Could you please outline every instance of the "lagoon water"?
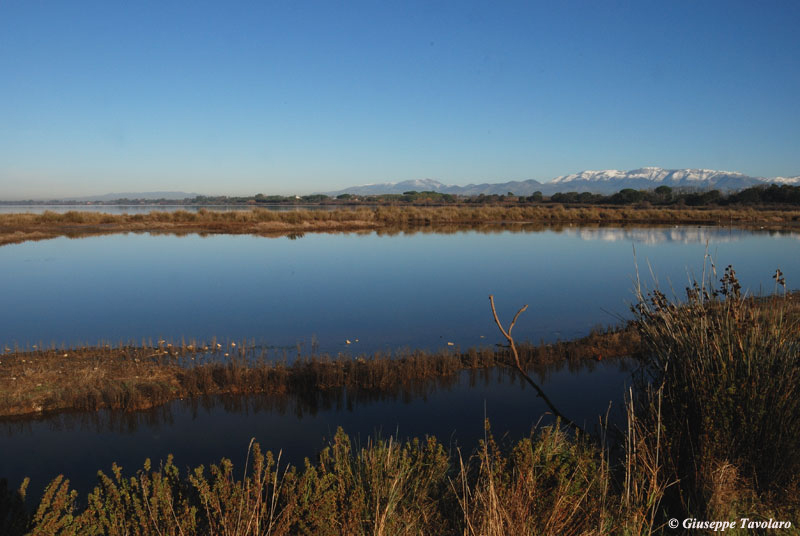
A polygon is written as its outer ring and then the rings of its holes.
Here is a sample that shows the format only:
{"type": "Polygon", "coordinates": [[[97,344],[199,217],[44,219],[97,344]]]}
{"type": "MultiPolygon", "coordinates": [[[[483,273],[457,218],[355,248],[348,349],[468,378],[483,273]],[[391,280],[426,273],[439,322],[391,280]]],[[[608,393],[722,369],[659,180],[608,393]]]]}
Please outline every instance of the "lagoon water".
{"type": "MultiPolygon", "coordinates": [[[[3,347],[129,341],[146,339],[249,340],[279,355],[318,351],[356,353],[416,348],[468,347],[502,342],[490,314],[487,296],[494,293],[501,319],[508,321],[522,304],[531,304],[514,329],[517,340],[550,341],[585,335],[594,326],[617,324],[628,315],[638,263],[642,281],[653,287],[653,272],[662,288],[682,293],[690,274],[701,277],[707,251],[720,271],[733,263],[745,289],[758,293],[774,290],[772,275],[779,266],[792,289],[800,286],[800,238],[799,234],[701,227],[611,228],[566,227],[529,232],[500,232],[310,234],[292,239],[249,236],[187,236],[128,234],[75,239],[63,238],[0,247],[0,297],[0,343],[3,347]]],[[[467,373],[410,391],[364,399],[345,393],[315,401],[224,398],[204,401],[179,401],[146,413],[59,414],[35,420],[0,422],[0,475],[16,486],[24,475],[33,477],[31,494],[36,497],[46,481],[64,472],[82,492],[92,487],[97,469],[108,471],[113,460],[133,472],[148,456],[156,462],[174,452],[179,467],[215,462],[225,455],[240,463],[253,436],[267,449],[284,450],[284,459],[298,463],[321,448],[339,425],[364,440],[378,431],[403,437],[434,434],[447,444],[471,448],[483,434],[483,416],[491,418],[496,435],[515,439],[527,434],[546,410],[532,392],[499,371],[484,375],[467,373]]],[[[612,405],[611,422],[617,420],[632,366],[624,362],[596,363],[584,370],[557,369],[538,379],[562,411],[577,421],[592,424],[612,405]]]]}
{"type": "MultiPolygon", "coordinates": [[[[433,434],[448,449],[460,448],[467,457],[484,435],[484,417],[489,418],[495,437],[505,445],[528,435],[535,427],[553,423],[546,407],[529,387],[504,370],[466,371],[453,378],[446,378],[389,394],[360,396],[340,391],[314,400],[261,397],[213,397],[206,399],[177,401],[154,410],[132,413],[101,411],[94,413],[69,413],[22,421],[0,421],[0,442],[4,449],[0,461],[0,476],[16,487],[26,475],[31,478],[30,496],[38,498],[47,482],[63,473],[82,494],[96,486],[98,469],[110,474],[111,463],[117,462],[130,475],[140,468],[147,457],[156,465],[172,453],[179,469],[217,463],[224,456],[242,468],[251,438],[259,442],[263,450],[282,451],[282,462],[302,467],[303,461],[326,447],[340,425],[359,445],[374,437],[422,438],[433,434]]],[[[559,409],[588,429],[597,429],[601,418],[608,416],[610,430],[623,424],[621,404],[634,367],[628,360],[592,363],[586,368],[571,371],[564,365],[537,377],[559,409]]]]}
{"type": "Polygon", "coordinates": [[[733,263],[745,287],[755,292],[773,290],[775,269],[781,267],[791,287],[800,281],[800,235],[729,229],[688,227],[619,229],[568,227],[536,232],[476,232],[397,234],[310,234],[294,239],[242,235],[186,236],[127,234],[76,239],[62,238],[0,247],[0,297],[0,343],[3,347],[134,342],[162,337],[171,341],[246,340],[281,353],[309,352],[313,343],[323,352],[371,353],[408,347],[438,349],[450,342],[461,348],[500,342],[499,334],[492,322],[487,296],[494,293],[501,319],[509,319],[522,304],[531,304],[514,329],[519,340],[550,341],[585,335],[594,326],[616,324],[629,313],[637,264],[644,284],[653,285],[651,268],[662,288],[674,287],[681,295],[691,273],[701,278],[706,250],[712,255],[719,269],[733,263]]]}

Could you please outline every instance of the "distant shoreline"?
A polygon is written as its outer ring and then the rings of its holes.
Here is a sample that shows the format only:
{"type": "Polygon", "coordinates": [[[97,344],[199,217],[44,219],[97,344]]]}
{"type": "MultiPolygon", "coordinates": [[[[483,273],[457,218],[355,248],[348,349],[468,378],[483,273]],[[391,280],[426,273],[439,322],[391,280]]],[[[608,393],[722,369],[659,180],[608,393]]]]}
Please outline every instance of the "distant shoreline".
{"type": "Polygon", "coordinates": [[[741,227],[762,227],[772,229],[800,229],[800,209],[785,209],[683,207],[679,208],[584,206],[564,206],[557,203],[528,206],[434,207],[384,207],[345,209],[324,211],[298,210],[284,212],[255,209],[248,211],[217,211],[202,209],[196,212],[180,211],[154,211],[144,214],[115,214],[71,211],[65,213],[45,212],[41,214],[0,214],[0,245],[67,236],[75,237],[132,232],[148,232],[186,234],[250,234],[270,236],[290,236],[310,232],[394,231],[434,230],[438,227],[489,225],[499,229],[504,226],[570,224],[588,225],[601,224],[614,225],[633,224],[729,225],[741,227]]]}

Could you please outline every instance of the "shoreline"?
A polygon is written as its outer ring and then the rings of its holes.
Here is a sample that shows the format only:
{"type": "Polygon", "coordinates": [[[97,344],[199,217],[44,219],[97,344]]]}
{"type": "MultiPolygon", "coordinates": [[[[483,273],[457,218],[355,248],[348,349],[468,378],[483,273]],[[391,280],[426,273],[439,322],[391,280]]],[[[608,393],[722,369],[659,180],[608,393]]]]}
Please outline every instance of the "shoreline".
{"type": "MultiPolygon", "coordinates": [[[[511,365],[507,348],[472,348],[463,352],[444,350],[436,352],[413,351],[396,355],[378,353],[371,355],[313,355],[289,361],[259,358],[242,345],[229,347],[210,343],[206,345],[183,344],[175,346],[163,342],[156,346],[91,347],[21,351],[0,354],[0,419],[26,419],[59,412],[110,409],[129,411],[145,410],[182,398],[232,394],[267,394],[281,396],[314,396],[323,392],[340,389],[379,393],[455,375],[464,370],[487,369],[511,365]]],[[[519,346],[521,359],[528,370],[537,373],[567,363],[575,365],[630,356],[638,351],[639,335],[631,325],[617,329],[591,333],[584,338],[550,344],[519,346]]]]}
{"type": "Polygon", "coordinates": [[[726,225],[747,228],[757,227],[775,230],[800,229],[800,210],[707,208],[573,207],[558,205],[533,206],[447,207],[381,207],[318,211],[302,210],[283,212],[255,209],[248,211],[213,211],[202,209],[198,212],[176,211],[172,212],[152,211],[148,214],[116,215],[98,212],[88,212],[0,214],[0,245],[65,236],[72,238],[87,236],[136,232],[187,234],[250,234],[275,237],[299,235],[310,232],[336,233],[341,232],[411,232],[441,228],[487,226],[500,231],[509,226],[578,224],[583,225],[726,225]]]}

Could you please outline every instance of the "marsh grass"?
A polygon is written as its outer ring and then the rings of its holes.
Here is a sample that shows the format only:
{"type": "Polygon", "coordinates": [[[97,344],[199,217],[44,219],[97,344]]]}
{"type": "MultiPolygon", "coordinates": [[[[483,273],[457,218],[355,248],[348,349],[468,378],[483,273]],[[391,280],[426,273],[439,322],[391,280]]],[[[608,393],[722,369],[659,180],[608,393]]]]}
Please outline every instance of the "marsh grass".
{"type": "MultiPolygon", "coordinates": [[[[433,352],[409,351],[398,354],[377,353],[370,356],[312,355],[289,360],[269,358],[243,341],[234,346],[213,341],[207,344],[192,342],[173,345],[164,341],[139,345],[106,345],[67,349],[13,349],[0,356],[0,416],[19,416],[65,410],[93,410],[104,408],[131,410],[146,409],[180,398],[222,394],[265,394],[315,399],[321,393],[345,390],[355,397],[371,393],[396,393],[401,390],[410,391],[433,380],[456,377],[460,371],[490,369],[508,361],[508,348],[474,348],[464,352],[446,351],[433,352]]],[[[525,345],[520,348],[521,359],[527,369],[544,378],[553,367],[566,365],[575,368],[604,359],[631,355],[638,349],[638,334],[630,326],[620,330],[599,330],[581,339],[550,344],[525,345]]]]}
{"type": "Polygon", "coordinates": [[[430,207],[386,207],[345,209],[326,211],[300,210],[285,212],[256,209],[248,211],[217,211],[202,209],[196,212],[182,211],[152,211],[148,214],[116,215],[94,212],[69,211],[65,213],[45,212],[41,214],[0,214],[0,244],[64,236],[72,237],[111,233],[132,232],[211,233],[276,235],[295,235],[306,232],[332,232],[414,228],[451,225],[588,223],[689,224],[727,224],[789,227],[800,225],[800,210],[759,210],[752,208],[656,208],[599,206],[571,207],[553,204],[532,206],[430,207]]]}
{"type": "Polygon", "coordinates": [[[786,494],[796,493],[800,479],[800,317],[796,295],[786,293],[782,273],[776,272],[776,294],[762,298],[750,298],[743,293],[733,268],[728,266],[716,287],[714,280],[694,283],[688,290],[685,301],[670,300],[658,289],[640,297],[635,310],[643,346],[642,357],[649,387],[641,389],[638,418],[652,431],[657,420],[661,422],[659,449],[668,477],[680,483],[669,490],[668,499],[673,513],[680,512],[709,519],[727,514],[731,510],[754,508],[763,512],[772,504],[792,504],[786,494]],[[656,393],[663,398],[656,420],[656,393]]]}
{"type": "Polygon", "coordinates": [[[477,450],[466,458],[459,452],[449,452],[434,438],[401,440],[375,438],[358,448],[341,429],[314,461],[307,460],[302,468],[281,464],[281,454],[262,453],[257,443],[251,443],[244,467],[236,468],[230,460],[180,471],[171,457],[157,467],[147,459],[142,468],[132,474],[113,464],[110,474],[98,471],[98,484],[84,501],[61,476],[53,479],[30,514],[20,507],[19,497],[10,497],[15,509],[5,509],[9,536],[22,534],[51,535],[105,534],[178,535],[366,535],[457,534],[472,535],[541,534],[545,535],[616,534],[648,534],[651,530],[642,504],[620,501],[604,451],[588,442],[572,437],[557,426],[544,427],[505,449],[494,440],[487,424],[487,435],[477,450]]]}
{"type": "Polygon", "coordinates": [[[558,426],[542,428],[537,435],[520,440],[506,454],[492,436],[486,421],[487,436],[466,464],[459,454],[457,478],[452,483],[462,514],[463,533],[471,535],[499,536],[509,534],[611,534],[613,527],[621,521],[609,495],[610,472],[603,453],[582,438],[572,438],[558,426]]]}

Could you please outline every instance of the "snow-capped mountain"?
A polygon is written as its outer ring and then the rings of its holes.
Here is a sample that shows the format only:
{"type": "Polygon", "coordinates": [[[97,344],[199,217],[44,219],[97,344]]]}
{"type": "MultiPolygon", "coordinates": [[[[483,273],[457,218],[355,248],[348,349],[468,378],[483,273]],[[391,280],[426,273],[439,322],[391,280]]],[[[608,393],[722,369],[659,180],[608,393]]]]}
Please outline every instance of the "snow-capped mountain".
{"type": "Polygon", "coordinates": [[[646,167],[628,171],[613,170],[585,171],[575,174],[560,176],[553,179],[549,183],[557,183],[572,182],[578,180],[600,181],[642,179],[658,183],[671,182],[683,182],[688,183],[700,181],[712,181],[722,177],[748,178],[743,174],[736,172],[720,171],[705,169],[690,169],[670,170],[657,167],[646,167]]]}
{"type": "Polygon", "coordinates": [[[777,184],[786,184],[791,185],[800,186],[800,175],[795,177],[776,177],[768,180],[769,182],[777,184]]]}
{"type": "Polygon", "coordinates": [[[360,195],[373,195],[391,193],[401,193],[412,190],[421,191],[432,191],[463,195],[497,194],[504,195],[510,192],[522,196],[528,196],[537,191],[549,196],[554,193],[571,191],[613,194],[624,188],[647,190],[656,188],[661,185],[676,188],[689,188],[701,190],[716,189],[725,191],[738,190],[761,184],[777,184],[800,185],[800,176],[790,177],[763,178],[748,176],[737,172],[702,169],[665,169],[657,167],[646,167],[628,171],[614,170],[583,171],[579,173],[560,176],[544,183],[533,180],[494,183],[472,184],[465,186],[449,185],[430,179],[412,180],[395,183],[386,183],[352,187],[329,194],[334,195],[345,193],[360,195]]]}
{"type": "Polygon", "coordinates": [[[545,184],[557,191],[571,191],[601,193],[614,193],[624,188],[643,189],[652,189],[662,185],[672,187],[683,187],[703,189],[737,190],[764,183],[769,180],[749,176],[736,172],[701,169],[665,169],[657,167],[646,167],[628,171],[613,170],[587,171],[557,177],[545,184]]]}

